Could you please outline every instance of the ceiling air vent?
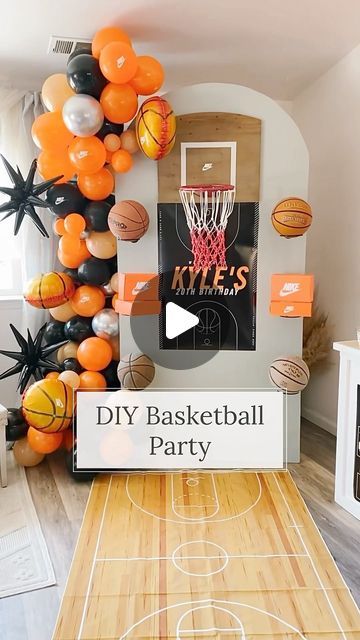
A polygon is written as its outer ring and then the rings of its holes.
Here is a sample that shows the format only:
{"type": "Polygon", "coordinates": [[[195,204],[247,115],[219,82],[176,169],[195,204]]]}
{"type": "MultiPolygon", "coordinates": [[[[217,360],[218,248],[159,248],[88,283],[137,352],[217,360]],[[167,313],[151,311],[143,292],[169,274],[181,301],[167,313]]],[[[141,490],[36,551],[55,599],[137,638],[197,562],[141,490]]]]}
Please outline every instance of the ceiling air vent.
{"type": "Polygon", "coordinates": [[[91,42],[85,39],[79,38],[73,38],[57,36],[51,36],[49,41],[48,52],[50,54],[63,54],[68,56],[75,51],[79,49],[84,50],[91,52],[91,42]]]}

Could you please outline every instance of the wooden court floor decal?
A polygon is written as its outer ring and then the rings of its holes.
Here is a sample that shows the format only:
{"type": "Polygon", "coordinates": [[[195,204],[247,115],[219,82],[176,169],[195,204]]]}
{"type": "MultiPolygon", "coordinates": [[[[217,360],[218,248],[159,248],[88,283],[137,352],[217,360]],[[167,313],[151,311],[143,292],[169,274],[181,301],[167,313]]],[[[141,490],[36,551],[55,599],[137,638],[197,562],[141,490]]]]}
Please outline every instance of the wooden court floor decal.
{"type": "Polygon", "coordinates": [[[93,486],[54,634],[54,640],[112,640],[139,639],[234,640],[360,640],[360,614],[291,477],[288,472],[266,473],[210,473],[186,471],[172,474],[149,474],[106,476],[98,478],[93,486]]]}

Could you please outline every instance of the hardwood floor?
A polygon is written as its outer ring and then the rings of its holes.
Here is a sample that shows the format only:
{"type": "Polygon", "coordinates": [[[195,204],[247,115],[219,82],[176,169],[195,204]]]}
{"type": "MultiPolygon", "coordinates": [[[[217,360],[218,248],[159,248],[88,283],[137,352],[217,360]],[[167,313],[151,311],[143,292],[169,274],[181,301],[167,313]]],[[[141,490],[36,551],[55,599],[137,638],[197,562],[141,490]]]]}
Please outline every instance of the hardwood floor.
{"type": "MultiPolygon", "coordinates": [[[[49,457],[40,466],[26,470],[30,488],[48,546],[58,583],[56,586],[0,600],[0,640],[51,640],[52,633],[76,542],[77,537],[91,484],[78,484],[73,482],[65,472],[62,457],[58,454],[49,457]]],[[[335,438],[307,421],[302,422],[302,450],[301,463],[297,465],[290,465],[291,472],[326,542],[358,605],[360,605],[360,569],[359,544],[360,522],[333,503],[335,452],[335,438]]]]}

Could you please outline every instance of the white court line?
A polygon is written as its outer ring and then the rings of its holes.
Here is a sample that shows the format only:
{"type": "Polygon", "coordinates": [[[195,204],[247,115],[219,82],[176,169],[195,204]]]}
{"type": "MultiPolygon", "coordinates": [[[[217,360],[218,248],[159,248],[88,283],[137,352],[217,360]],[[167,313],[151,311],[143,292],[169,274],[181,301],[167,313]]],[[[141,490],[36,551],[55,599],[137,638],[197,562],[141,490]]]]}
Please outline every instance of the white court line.
{"type": "Polygon", "coordinates": [[[214,606],[218,604],[226,606],[231,605],[255,611],[260,614],[269,616],[272,619],[282,624],[290,630],[298,634],[301,640],[308,640],[297,628],[283,620],[274,614],[251,605],[241,603],[234,601],[228,601],[213,599],[204,599],[206,600],[192,601],[187,601],[167,606],[145,616],[140,620],[132,625],[118,640],[125,640],[132,632],[135,629],[143,623],[155,616],[173,609],[184,606],[190,606],[206,604],[214,606]]]}
{"type": "MultiPolygon", "coordinates": [[[[210,520],[207,518],[200,519],[192,522],[194,523],[192,524],[213,522],[219,523],[231,520],[236,519],[243,516],[254,508],[259,502],[262,496],[262,488],[258,472],[256,475],[259,491],[257,499],[245,510],[235,515],[217,519],[210,520]]],[[[129,500],[134,506],[147,515],[158,520],[175,523],[176,524],[186,524],[188,521],[181,519],[180,515],[178,520],[169,518],[165,518],[158,515],[154,513],[148,511],[142,507],[134,501],[130,494],[129,487],[129,481],[132,476],[128,473],[126,480],[126,485],[125,487],[127,496],[129,500]]],[[[146,476],[143,472],[141,475],[146,476]]],[[[210,475],[214,477],[214,473],[210,475]]],[[[273,475],[273,472],[267,472],[270,473],[273,475]]],[[[246,472],[249,474],[249,471],[246,472]]]]}
{"type": "Polygon", "coordinates": [[[234,613],[223,607],[210,605],[204,605],[196,607],[188,609],[179,619],[176,628],[176,640],[181,640],[180,634],[187,633],[192,633],[196,634],[200,633],[216,631],[227,632],[229,631],[233,633],[237,631],[241,633],[241,637],[239,636],[240,640],[246,640],[245,632],[243,625],[241,621],[234,613]],[[226,613],[230,615],[232,619],[235,619],[236,623],[239,625],[238,628],[228,628],[212,627],[200,629],[180,629],[180,626],[185,617],[189,614],[192,614],[198,610],[209,609],[209,607],[217,611],[221,611],[226,613]]]}
{"type": "MultiPolygon", "coordinates": [[[[200,577],[208,577],[224,571],[229,562],[229,556],[225,549],[216,543],[206,540],[193,540],[181,544],[173,551],[171,559],[176,569],[177,569],[185,575],[200,577]],[[186,559],[186,557],[181,555],[176,555],[182,548],[191,546],[195,544],[207,544],[217,548],[221,553],[214,557],[217,560],[222,560],[223,565],[217,569],[212,571],[206,571],[202,573],[193,572],[182,568],[179,563],[186,559]]],[[[210,556],[202,555],[196,559],[206,560],[210,559],[210,556]]]]}
{"type": "Polygon", "coordinates": [[[102,532],[104,522],[106,510],[108,502],[112,481],[113,476],[110,476],[106,497],[104,504],[100,525],[98,533],[96,545],[93,558],[92,566],[89,578],[83,610],[79,630],[77,637],[77,640],[80,640],[83,631],[88,603],[94,571],[102,532]]]}
{"type": "MultiPolygon", "coordinates": [[[[228,554],[228,559],[261,559],[284,558],[308,558],[308,554],[295,554],[233,554],[235,555],[228,554]]],[[[162,557],[118,557],[100,558],[96,558],[96,562],[109,562],[146,561],[171,561],[173,556],[164,556],[162,557]]],[[[190,560],[194,559],[197,560],[206,558],[207,559],[218,559],[219,555],[213,556],[200,556],[193,555],[189,556],[181,556],[181,560],[190,560]]]]}
{"type": "Polygon", "coordinates": [[[315,575],[324,594],[329,606],[343,639],[346,640],[347,636],[340,622],[336,612],[325,587],[322,581],[318,571],[306,545],[299,527],[296,522],[293,514],[286,498],[282,490],[279,482],[274,473],[273,477],[287,509],[300,540],[305,551],[309,559],[313,569],[315,575]]]}
{"type": "MultiPolygon", "coordinates": [[[[198,496],[213,499],[214,501],[213,508],[216,507],[214,511],[211,515],[201,518],[182,515],[177,512],[175,502],[187,496],[183,494],[175,497],[174,490],[174,475],[171,475],[172,506],[173,513],[184,520],[197,522],[203,520],[208,520],[214,517],[220,511],[220,506],[217,491],[213,474],[211,474],[211,480],[213,487],[213,496],[209,495],[202,494],[196,493],[197,494],[190,493],[189,496],[198,496]]],[[[179,508],[182,509],[186,507],[192,507],[192,505],[179,505],[179,508]]],[[[204,509],[204,505],[200,504],[201,505],[193,505],[204,509]]]]}

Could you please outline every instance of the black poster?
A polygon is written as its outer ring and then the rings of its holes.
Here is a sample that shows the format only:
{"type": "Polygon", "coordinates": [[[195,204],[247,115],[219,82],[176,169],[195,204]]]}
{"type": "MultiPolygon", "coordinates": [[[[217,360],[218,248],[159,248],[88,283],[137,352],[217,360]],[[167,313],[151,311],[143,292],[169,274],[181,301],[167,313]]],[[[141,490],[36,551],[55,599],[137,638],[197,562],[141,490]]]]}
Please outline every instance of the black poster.
{"type": "Polygon", "coordinates": [[[185,350],[256,350],[256,303],[258,226],[259,208],[258,203],[236,203],[228,221],[225,237],[227,267],[214,267],[194,272],[189,230],[182,204],[158,204],[158,221],[160,296],[162,301],[162,312],[160,316],[160,349],[185,350]],[[199,325],[172,340],[166,339],[164,307],[169,302],[173,302],[199,317],[199,325]]]}

